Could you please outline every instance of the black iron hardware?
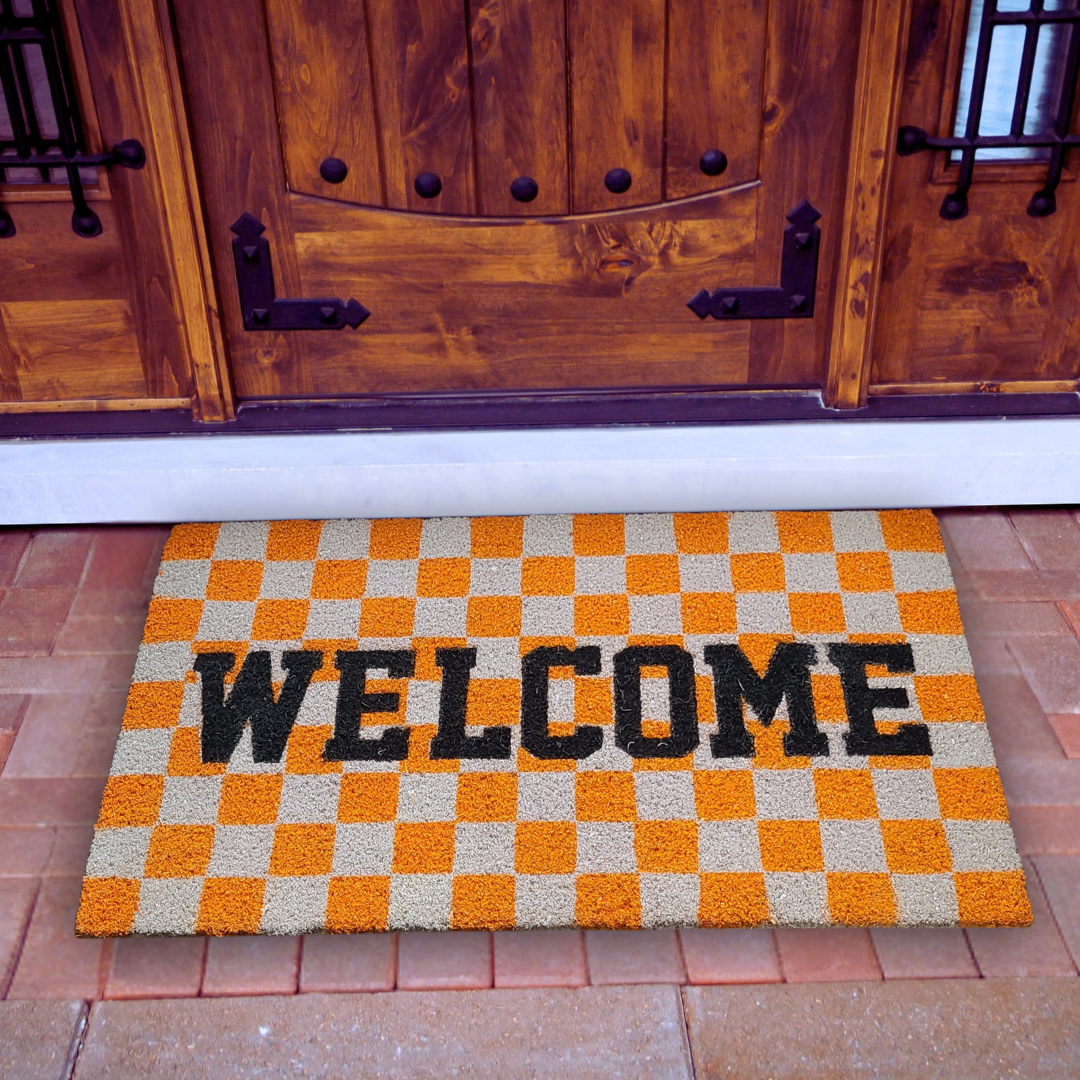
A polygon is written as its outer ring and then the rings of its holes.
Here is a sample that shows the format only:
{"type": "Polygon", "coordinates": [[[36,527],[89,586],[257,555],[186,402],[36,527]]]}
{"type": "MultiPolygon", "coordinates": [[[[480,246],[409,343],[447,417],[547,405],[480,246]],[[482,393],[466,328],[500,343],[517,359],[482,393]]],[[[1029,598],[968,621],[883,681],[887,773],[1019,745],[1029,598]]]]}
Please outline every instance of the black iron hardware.
{"type": "Polygon", "coordinates": [[[608,190],[615,194],[620,194],[626,192],[630,187],[632,183],[632,177],[629,171],[622,168],[614,168],[607,173],[604,180],[605,185],[608,190]]]}
{"type": "Polygon", "coordinates": [[[371,313],[354,299],[344,303],[339,299],[276,299],[269,243],[263,236],[266,227],[250,214],[244,213],[230,228],[236,235],[232,242],[236,275],[245,330],[309,330],[340,329],[347,325],[356,329],[371,313]]]}
{"type": "Polygon", "coordinates": [[[326,182],[334,184],[340,184],[345,180],[348,174],[347,164],[341,159],[334,157],[328,157],[319,165],[319,173],[326,182]]]}
{"type": "Polygon", "coordinates": [[[728,160],[725,154],[717,149],[711,149],[704,152],[700,159],[699,166],[702,173],[709,176],[716,176],[722,174],[727,168],[728,160]]]}
{"type": "Polygon", "coordinates": [[[1030,11],[1001,11],[996,0],[987,0],[980,25],[965,133],[963,137],[937,138],[914,126],[900,127],[896,152],[904,156],[927,150],[961,150],[957,189],[946,195],[940,209],[941,216],[949,221],[966,217],[976,155],[979,149],[1006,148],[1048,148],[1050,152],[1046,183],[1030,199],[1026,212],[1033,217],[1047,216],[1056,210],[1056,190],[1063,172],[1065,153],[1069,148],[1080,146],[1080,135],[1068,134],[1080,69],[1080,11],[1077,7],[1045,9],[1046,0],[1032,0],[1030,11]],[[987,136],[977,134],[981,124],[993,34],[996,27],[1017,25],[1025,27],[1025,37],[1009,135],[987,136]],[[1036,134],[1024,134],[1041,27],[1059,23],[1071,28],[1052,130],[1036,134]]]}
{"type": "Polygon", "coordinates": [[[806,318],[813,317],[820,230],[815,223],[821,218],[816,209],[804,198],[786,217],[790,224],[784,231],[779,287],[718,288],[712,292],[702,289],[686,304],[701,320],[710,315],[715,319],[806,318]]]}
{"type": "Polygon", "coordinates": [[[415,178],[414,187],[418,195],[426,199],[431,199],[436,197],[441,193],[442,187],[442,183],[440,177],[433,173],[425,172],[420,174],[415,178]]]}
{"type": "MultiPolygon", "coordinates": [[[[146,161],[142,145],[136,140],[123,140],[106,153],[87,154],[84,130],[79,112],[74,81],[64,42],[57,0],[0,0],[0,88],[11,135],[0,134],[0,181],[10,180],[9,170],[35,170],[44,184],[52,181],[52,169],[64,170],[73,203],[72,228],[79,236],[92,237],[102,233],[101,220],[86,202],[80,169],[118,165],[140,170],[146,161]]],[[[0,207],[0,237],[11,237],[17,230],[9,212],[0,207]]]]}
{"type": "Polygon", "coordinates": [[[537,182],[530,176],[520,176],[512,182],[510,188],[512,197],[519,202],[529,202],[536,198],[539,191],[537,182]]]}

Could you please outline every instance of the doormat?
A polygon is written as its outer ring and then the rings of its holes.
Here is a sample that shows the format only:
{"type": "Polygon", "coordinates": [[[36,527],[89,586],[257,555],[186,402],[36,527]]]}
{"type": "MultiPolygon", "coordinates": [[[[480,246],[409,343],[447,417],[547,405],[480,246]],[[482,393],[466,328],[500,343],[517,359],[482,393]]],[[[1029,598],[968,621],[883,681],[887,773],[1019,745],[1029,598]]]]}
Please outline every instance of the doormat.
{"type": "Polygon", "coordinates": [[[178,525],[165,548],[86,870],[76,931],[82,935],[354,932],[371,930],[879,925],[1027,925],[1032,915],[940,534],[931,511],[587,515],[178,525]]]}

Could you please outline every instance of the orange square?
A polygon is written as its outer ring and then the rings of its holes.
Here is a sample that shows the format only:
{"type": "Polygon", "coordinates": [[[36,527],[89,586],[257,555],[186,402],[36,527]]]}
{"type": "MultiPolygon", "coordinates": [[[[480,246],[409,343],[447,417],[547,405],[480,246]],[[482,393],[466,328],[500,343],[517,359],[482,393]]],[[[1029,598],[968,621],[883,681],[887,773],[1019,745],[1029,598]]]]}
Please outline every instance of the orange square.
{"type": "Polygon", "coordinates": [[[583,676],[574,678],[574,716],[575,724],[586,725],[603,725],[610,726],[614,724],[613,688],[611,679],[597,676],[583,676]]]}
{"type": "Polygon", "coordinates": [[[746,728],[754,740],[754,755],[752,763],[754,769],[786,770],[813,767],[809,756],[788,756],[783,745],[784,738],[791,730],[790,722],[785,720],[774,720],[768,727],[756,719],[747,718],[746,728]]]}
{"type": "Polygon", "coordinates": [[[811,673],[811,681],[816,715],[819,722],[843,722],[847,721],[846,706],[843,694],[841,678],[837,675],[811,673]]]}
{"type": "Polygon", "coordinates": [[[929,592],[901,593],[897,595],[902,628],[907,633],[942,634],[963,634],[963,629],[956,594],[951,590],[929,592]]]}
{"type": "Polygon", "coordinates": [[[680,596],[683,632],[689,634],[703,635],[735,632],[737,627],[735,598],[733,593],[684,593],[680,596]]]}
{"type": "Polygon", "coordinates": [[[162,555],[162,561],[181,560],[203,560],[211,558],[220,528],[220,523],[183,523],[174,526],[166,543],[162,555]]]}
{"type": "Polygon", "coordinates": [[[581,874],[576,880],[575,922],[582,928],[627,929],[639,928],[641,924],[641,905],[638,876],[634,874],[581,874]]]}
{"type": "Polygon", "coordinates": [[[785,590],[785,575],[782,555],[778,553],[737,553],[730,556],[731,573],[735,592],[780,592],[785,590]]]}
{"type": "Polygon", "coordinates": [[[195,635],[202,617],[203,601],[155,597],[151,599],[143,635],[143,642],[148,644],[175,641],[190,641],[195,635]]]}
{"type": "Polygon", "coordinates": [[[954,874],[954,882],[958,901],[959,921],[962,926],[1031,926],[1033,919],[1031,906],[1026,890],[1023,870],[988,872],[959,872],[954,874]]]}
{"type": "Polygon", "coordinates": [[[508,679],[471,679],[469,683],[467,706],[467,724],[488,726],[513,725],[520,721],[521,680],[508,679]]]}
{"type": "Polygon", "coordinates": [[[447,873],[452,872],[454,853],[455,826],[453,822],[404,823],[400,822],[396,825],[392,869],[394,873],[447,873]]]}
{"type": "Polygon", "coordinates": [[[96,828],[105,828],[152,825],[156,823],[164,790],[164,777],[156,775],[126,775],[122,776],[110,776],[104,789],[99,816],[96,823],[96,828]]]}
{"type": "Polygon", "coordinates": [[[204,883],[196,929],[197,934],[216,935],[240,933],[255,934],[261,923],[265,878],[207,878],[204,883]]]}
{"type": "Polygon", "coordinates": [[[226,560],[216,560],[212,562],[206,590],[206,600],[252,601],[257,599],[260,591],[263,574],[263,563],[258,561],[226,560]]]}
{"type": "Polygon", "coordinates": [[[572,772],[576,770],[576,762],[572,759],[546,759],[536,758],[523,748],[519,748],[517,756],[517,771],[522,772],[546,772],[567,771],[572,772]]]}
{"type": "Polygon", "coordinates": [[[269,873],[275,876],[301,876],[330,874],[332,867],[336,828],[333,824],[320,823],[316,824],[280,824],[275,830],[269,873]]]}
{"type": "Polygon", "coordinates": [[[971,767],[950,769],[933,769],[933,775],[942,818],[957,820],[1008,820],[1007,805],[997,769],[990,767],[971,767]]]}
{"type": "Polygon", "coordinates": [[[629,633],[629,603],[627,594],[616,594],[612,595],[574,595],[574,633],[579,636],[596,636],[625,635],[629,633]]]}
{"type": "Polygon", "coordinates": [[[417,587],[417,595],[423,597],[462,597],[468,595],[470,583],[471,560],[467,558],[433,558],[419,560],[417,587]]]}
{"type": "Polygon", "coordinates": [[[323,757],[324,747],[333,734],[333,725],[294,725],[287,741],[285,769],[286,773],[314,775],[336,773],[342,772],[343,764],[339,761],[326,761],[323,757]]]}
{"type": "Polygon", "coordinates": [[[752,773],[748,770],[722,770],[708,771],[700,770],[694,772],[695,807],[698,817],[704,820],[723,820],[752,818],[757,814],[752,773]]]}
{"type": "Polygon", "coordinates": [[[185,685],[181,682],[146,682],[132,684],[129,689],[122,725],[124,730],[173,727],[178,724],[185,685]]]}
{"type": "Polygon", "coordinates": [[[349,773],[342,776],[338,805],[338,821],[343,823],[380,822],[394,821],[397,815],[399,773],[349,773]]]}
{"type": "Polygon", "coordinates": [[[485,773],[475,772],[461,774],[458,781],[456,812],[458,821],[484,822],[493,821],[514,821],[517,816],[517,776],[512,773],[485,773]]]}
{"type": "Polygon", "coordinates": [[[331,932],[354,933],[373,931],[383,931],[387,930],[390,886],[390,878],[386,876],[360,876],[356,877],[331,877],[329,884],[326,918],[326,929],[331,932]]]}
{"type": "Polygon", "coordinates": [[[634,821],[636,817],[635,787],[632,772],[622,772],[582,771],[577,773],[575,781],[576,818],[580,821],[634,821]]]}
{"type": "Polygon", "coordinates": [[[889,550],[912,551],[945,552],[944,546],[936,519],[929,509],[919,510],[886,510],[878,512],[886,546],[889,550]]]}
{"type": "Polygon", "coordinates": [[[854,926],[894,926],[897,918],[897,903],[890,876],[885,873],[863,873],[831,872],[826,875],[829,913],[834,922],[854,926]]]}
{"type": "Polygon", "coordinates": [[[415,559],[419,557],[422,526],[422,519],[381,519],[372,522],[369,545],[369,557],[373,559],[415,559]]]}
{"type": "Polygon", "coordinates": [[[495,517],[478,517],[471,519],[471,555],[475,557],[496,558],[520,558],[523,550],[523,517],[495,517]]]}
{"type": "Polygon", "coordinates": [[[303,650],[318,651],[322,654],[322,665],[313,672],[312,682],[326,681],[338,682],[340,678],[340,673],[335,666],[335,656],[338,651],[355,651],[358,647],[356,638],[350,639],[304,639],[302,644],[303,650]]]}
{"type": "Polygon", "coordinates": [[[572,528],[574,553],[581,556],[620,555],[625,552],[624,517],[620,514],[574,514],[572,528]]]}
{"type": "Polygon", "coordinates": [[[469,637],[512,637],[520,634],[521,626],[521,598],[517,596],[475,596],[468,599],[466,630],[469,637]]]}
{"type": "Polygon", "coordinates": [[[573,594],[575,586],[575,561],[573,557],[527,557],[522,560],[522,595],[533,595],[552,596],[573,594]]]}
{"type": "Polygon", "coordinates": [[[665,821],[638,821],[635,826],[634,842],[638,868],[642,872],[667,873],[696,873],[698,869],[698,835],[696,822],[680,820],[665,821]]]}
{"type": "Polygon", "coordinates": [[[852,820],[878,817],[878,812],[870,770],[854,769],[814,769],[813,776],[819,818],[852,820]]]}
{"type": "Polygon", "coordinates": [[[387,597],[389,598],[366,598],[362,601],[359,632],[360,637],[408,637],[413,633],[415,610],[415,600],[411,598],[387,597]]]}
{"type": "Polygon", "coordinates": [[[265,559],[273,561],[308,561],[316,559],[323,524],[319,521],[297,520],[274,521],[270,525],[265,559]]]}
{"type": "Polygon", "coordinates": [[[153,829],[144,874],[146,878],[165,878],[196,877],[205,875],[211,856],[215,834],[214,825],[158,825],[153,829]]]}
{"type": "Polygon", "coordinates": [[[224,777],[218,810],[218,822],[222,824],[255,825],[272,824],[276,821],[283,781],[282,774],[228,774],[224,777]]]}
{"type": "Polygon", "coordinates": [[[723,554],[728,552],[728,528],[729,514],[724,512],[714,513],[676,513],[672,515],[677,549],[680,554],[723,554]]]}
{"type": "Polygon", "coordinates": [[[823,855],[818,821],[759,820],[757,824],[763,869],[768,872],[802,872],[823,870],[823,855]]]}
{"type": "Polygon", "coordinates": [[[763,925],[771,922],[763,873],[709,873],[701,875],[698,920],[701,927],[750,927],[763,925]]]}
{"type": "Polygon", "coordinates": [[[837,572],[841,590],[848,592],[863,592],[892,591],[894,587],[889,556],[882,552],[841,552],[836,555],[837,572]]]}
{"type": "Polygon", "coordinates": [[[167,776],[210,776],[224,774],[227,767],[225,763],[203,763],[201,748],[201,729],[194,727],[178,727],[174,729],[170,747],[170,752],[167,768],[167,776]]]}
{"type": "Polygon", "coordinates": [[[792,626],[796,633],[842,633],[847,629],[841,596],[835,593],[789,593],[788,597],[792,626]]]}
{"type": "Polygon", "coordinates": [[[576,867],[576,826],[574,822],[556,821],[552,822],[519,822],[516,827],[515,850],[515,871],[524,874],[564,874],[573,873],[576,867]]]}
{"type": "Polygon", "coordinates": [[[953,675],[914,675],[914,685],[919,706],[923,719],[927,721],[959,721],[982,722],[986,719],[974,676],[963,674],[953,675]]]}
{"type": "Polygon", "coordinates": [[[825,553],[833,551],[833,538],[830,515],[826,512],[803,512],[779,511],[774,514],[782,553],[825,553]]]}
{"type": "Polygon", "coordinates": [[[413,678],[426,681],[442,681],[442,669],[435,664],[435,654],[438,648],[467,648],[468,642],[466,638],[423,638],[417,637],[412,640],[412,647],[416,655],[415,669],[413,678]]]}
{"type": "Polygon", "coordinates": [[[279,640],[296,641],[302,639],[308,618],[310,602],[306,600],[268,599],[257,602],[251,636],[252,640],[261,641],[279,640]]]}
{"type": "Polygon", "coordinates": [[[777,645],[781,642],[794,642],[794,635],[780,634],[739,634],[738,639],[739,647],[759,675],[764,675],[775,651],[777,645]]]}
{"type": "Polygon", "coordinates": [[[313,599],[357,599],[362,598],[366,584],[367,561],[362,559],[350,560],[320,560],[315,563],[311,594],[313,599]]]}
{"type": "Polygon", "coordinates": [[[130,934],[138,907],[141,884],[139,880],[114,877],[100,878],[83,878],[81,898],[75,929],[76,935],[88,937],[116,937],[130,934]]]}
{"type": "Polygon", "coordinates": [[[513,875],[479,875],[455,874],[452,884],[451,928],[458,930],[509,930],[515,927],[515,879],[513,875]]]}
{"type": "Polygon", "coordinates": [[[625,561],[625,567],[627,590],[630,594],[649,595],[671,594],[680,592],[680,578],[678,556],[671,554],[654,554],[650,555],[627,555],[625,561]]]}
{"type": "Polygon", "coordinates": [[[930,819],[926,820],[881,820],[881,828],[887,864],[892,873],[917,873],[921,874],[949,872],[952,868],[951,854],[941,820],[930,819]]]}
{"type": "Polygon", "coordinates": [[[411,725],[407,758],[400,763],[401,772],[406,773],[435,772],[458,772],[460,762],[455,759],[432,759],[430,755],[430,744],[437,730],[436,724],[411,725]]]}

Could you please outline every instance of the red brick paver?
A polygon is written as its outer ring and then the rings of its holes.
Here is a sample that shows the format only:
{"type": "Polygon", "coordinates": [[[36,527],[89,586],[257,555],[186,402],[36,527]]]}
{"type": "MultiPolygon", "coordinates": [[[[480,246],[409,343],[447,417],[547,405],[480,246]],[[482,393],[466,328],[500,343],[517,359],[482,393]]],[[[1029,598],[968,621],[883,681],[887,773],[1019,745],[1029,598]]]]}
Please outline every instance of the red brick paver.
{"type": "Polygon", "coordinates": [[[949,928],[876,928],[870,933],[883,974],[886,979],[964,978],[978,977],[979,971],[972,956],[969,944],[962,930],[949,928]]]}
{"type": "Polygon", "coordinates": [[[697,985],[778,982],[783,979],[775,939],[770,929],[739,929],[721,930],[688,928],[678,931],[689,983],[697,985]]]}
{"type": "Polygon", "coordinates": [[[114,999],[125,999],[155,997],[187,997],[198,995],[202,982],[207,940],[200,938],[125,938],[114,943],[111,967],[104,990],[104,997],[114,999]]]}
{"type": "Polygon", "coordinates": [[[786,981],[791,983],[878,980],[883,978],[869,933],[863,929],[845,927],[828,929],[778,929],[776,933],[782,969],[786,981]]]}
{"type": "Polygon", "coordinates": [[[557,986],[566,987],[585,986],[588,981],[583,934],[575,930],[502,931],[494,934],[494,986],[502,988],[545,987],[557,986]]]}
{"type": "Polygon", "coordinates": [[[590,930],[585,934],[590,982],[594,985],[674,983],[686,983],[686,973],[676,931],[667,929],[646,931],[618,930],[590,930]]]}
{"type": "Polygon", "coordinates": [[[491,933],[465,931],[448,933],[432,932],[413,932],[398,934],[398,988],[404,990],[464,989],[483,989],[491,987],[493,982],[491,933]]]}
{"type": "Polygon", "coordinates": [[[1080,855],[1041,855],[1034,860],[1046,896],[1052,909],[1057,926],[1065,941],[1075,964],[1080,968],[1080,855]]]}
{"type": "Polygon", "coordinates": [[[202,993],[207,996],[277,994],[288,994],[297,992],[300,951],[300,939],[295,937],[236,937],[211,938],[207,944],[205,968],[202,985],[202,993]]]}
{"type": "Polygon", "coordinates": [[[396,972],[396,935],[390,934],[369,933],[352,935],[339,934],[309,935],[303,939],[299,987],[301,992],[354,992],[386,991],[394,989],[396,972]]]}

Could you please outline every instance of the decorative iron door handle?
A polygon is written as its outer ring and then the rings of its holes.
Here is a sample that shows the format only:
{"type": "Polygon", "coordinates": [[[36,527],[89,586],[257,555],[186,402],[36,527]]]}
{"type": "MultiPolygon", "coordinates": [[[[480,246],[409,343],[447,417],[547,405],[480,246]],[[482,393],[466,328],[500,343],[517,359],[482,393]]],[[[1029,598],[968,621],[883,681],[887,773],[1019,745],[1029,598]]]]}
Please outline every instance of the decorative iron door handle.
{"type": "Polygon", "coordinates": [[[821,216],[805,198],[786,217],[791,224],[784,231],[780,280],[780,287],[717,288],[710,293],[703,288],[686,304],[701,320],[710,315],[715,319],[808,318],[813,316],[815,295],[820,229],[815,223],[821,216]]]}
{"type": "Polygon", "coordinates": [[[263,235],[265,228],[257,218],[245,212],[230,228],[236,235],[232,241],[235,268],[245,330],[315,330],[340,329],[347,325],[355,329],[370,316],[370,312],[356,300],[324,299],[276,298],[269,242],[263,235]]]}

